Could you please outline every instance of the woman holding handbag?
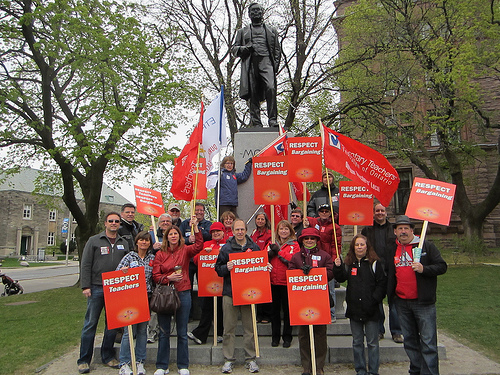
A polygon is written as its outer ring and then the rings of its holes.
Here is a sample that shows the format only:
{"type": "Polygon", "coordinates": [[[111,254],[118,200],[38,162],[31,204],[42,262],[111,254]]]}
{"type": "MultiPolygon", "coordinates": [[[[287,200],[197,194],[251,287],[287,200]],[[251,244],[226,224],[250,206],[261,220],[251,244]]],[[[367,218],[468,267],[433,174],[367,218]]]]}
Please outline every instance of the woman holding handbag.
{"type": "Polygon", "coordinates": [[[175,314],[158,314],[158,319],[160,330],[155,375],[163,375],[169,373],[171,320],[175,316],[177,333],[177,364],[179,375],[189,375],[189,358],[187,328],[191,303],[191,286],[189,278],[189,260],[203,249],[203,237],[198,228],[198,219],[193,214],[190,224],[193,229],[195,237],[195,243],[191,245],[185,245],[181,232],[177,226],[172,226],[165,232],[161,250],[157,252],[153,265],[153,279],[155,283],[172,283],[178,292],[181,303],[175,314]]]}

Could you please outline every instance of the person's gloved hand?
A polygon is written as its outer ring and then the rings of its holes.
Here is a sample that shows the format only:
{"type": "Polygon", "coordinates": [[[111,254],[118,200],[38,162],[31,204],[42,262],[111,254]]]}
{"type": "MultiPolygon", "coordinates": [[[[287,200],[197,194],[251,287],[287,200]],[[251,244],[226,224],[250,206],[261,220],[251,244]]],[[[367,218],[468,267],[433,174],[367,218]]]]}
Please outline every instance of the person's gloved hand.
{"type": "Polygon", "coordinates": [[[279,246],[276,244],[272,244],[269,246],[268,255],[269,259],[271,259],[278,255],[279,250],[279,246]]]}
{"type": "Polygon", "coordinates": [[[250,157],[245,163],[245,164],[252,163],[252,157],[250,157]]]}
{"type": "Polygon", "coordinates": [[[290,202],[289,204],[292,210],[296,209],[297,207],[298,206],[294,203],[296,202],[290,202]]]}
{"type": "Polygon", "coordinates": [[[310,271],[313,268],[309,265],[304,264],[301,268],[302,269],[304,274],[307,275],[308,275],[310,271]]]}

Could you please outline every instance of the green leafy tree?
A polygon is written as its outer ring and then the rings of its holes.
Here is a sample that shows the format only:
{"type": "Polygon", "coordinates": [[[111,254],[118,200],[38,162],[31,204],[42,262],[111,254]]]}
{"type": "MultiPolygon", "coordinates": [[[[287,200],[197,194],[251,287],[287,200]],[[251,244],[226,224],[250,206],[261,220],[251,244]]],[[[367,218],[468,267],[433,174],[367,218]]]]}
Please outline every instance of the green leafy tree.
{"type": "Polygon", "coordinates": [[[1,159],[2,168],[13,168],[35,162],[61,176],[62,198],[78,224],[77,239],[80,252],[87,239],[97,231],[101,190],[104,177],[116,182],[125,181],[131,168],[137,169],[146,163],[160,163],[172,157],[164,141],[173,125],[164,120],[170,116],[169,107],[185,104],[189,99],[183,78],[183,63],[172,33],[167,30],[160,33],[157,27],[144,21],[144,14],[139,6],[120,1],[78,0],[0,1],[0,144],[7,156],[1,159]],[[83,196],[84,208],[80,207],[77,198],[78,189],[83,196]],[[154,157],[148,158],[143,155],[151,155],[154,149],[154,157]]]}
{"type": "MultiPolygon", "coordinates": [[[[459,214],[467,235],[481,237],[484,221],[500,202],[500,159],[498,154],[499,114],[490,98],[498,93],[500,73],[500,48],[499,0],[444,1],[430,0],[419,1],[403,0],[361,0],[347,2],[345,14],[340,14],[337,25],[341,42],[339,64],[345,67],[336,78],[342,96],[340,124],[343,132],[352,132],[367,142],[371,140],[374,145],[396,154],[397,159],[408,160],[421,170],[427,178],[451,182],[457,186],[454,209],[459,214]],[[483,183],[479,191],[477,182],[480,178],[483,183]]],[[[330,118],[338,120],[338,113],[334,113],[330,118]]]]}

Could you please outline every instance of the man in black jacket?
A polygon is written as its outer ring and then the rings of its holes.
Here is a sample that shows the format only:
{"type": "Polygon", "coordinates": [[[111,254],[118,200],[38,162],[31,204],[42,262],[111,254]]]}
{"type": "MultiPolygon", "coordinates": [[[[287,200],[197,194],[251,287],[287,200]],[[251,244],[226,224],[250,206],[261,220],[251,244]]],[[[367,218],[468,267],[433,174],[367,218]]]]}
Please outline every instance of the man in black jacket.
{"type": "Polygon", "coordinates": [[[120,227],[118,231],[118,234],[125,239],[128,243],[131,250],[135,248],[135,238],[139,232],[143,230],[143,225],[135,221],[135,217],[136,209],[134,205],[130,203],[127,203],[122,206],[121,211],[121,218],[120,227]]]}
{"type": "Polygon", "coordinates": [[[327,204],[333,207],[335,219],[336,222],[338,222],[338,214],[339,204],[338,199],[339,189],[335,185],[334,181],[334,177],[331,171],[324,171],[322,174],[322,182],[323,184],[321,188],[313,194],[310,200],[307,205],[307,217],[318,217],[318,210],[321,205],[327,204]],[[332,200],[331,205],[329,201],[328,183],[330,186],[330,192],[332,200]]]}
{"type": "MultiPolygon", "coordinates": [[[[373,247],[378,256],[383,262],[386,273],[387,271],[385,261],[388,250],[390,250],[395,242],[395,236],[392,224],[387,219],[387,213],[386,208],[381,204],[379,203],[374,205],[374,219],[373,226],[364,227],[361,233],[366,236],[369,242],[373,247]]],[[[389,326],[393,341],[397,343],[403,343],[403,337],[396,309],[393,303],[389,303],[389,326]]],[[[383,339],[385,332],[384,322],[385,318],[383,303],[381,303],[380,308],[379,339],[383,339]]]]}
{"type": "Polygon", "coordinates": [[[234,267],[234,262],[229,260],[229,254],[256,251],[260,251],[260,249],[247,234],[247,225],[242,219],[236,219],[233,223],[233,235],[221,249],[218,256],[215,266],[215,270],[220,277],[223,277],[223,318],[224,322],[223,351],[225,362],[222,368],[222,373],[232,373],[235,360],[235,335],[238,317],[240,313],[244,332],[243,333],[245,357],[246,366],[251,373],[259,372],[259,368],[255,360],[256,356],[254,341],[253,326],[253,322],[251,310],[251,305],[233,306],[233,300],[231,278],[231,271],[234,267]]]}
{"type": "Polygon", "coordinates": [[[401,215],[396,220],[394,227],[394,232],[397,238],[388,255],[388,299],[395,303],[404,336],[404,348],[410,360],[409,374],[428,374],[435,375],[439,374],[439,366],[437,342],[436,311],[436,298],[437,276],[445,273],[448,266],[433,243],[423,241],[422,249],[418,248],[419,238],[413,234],[414,227],[407,215],[401,215]]]}

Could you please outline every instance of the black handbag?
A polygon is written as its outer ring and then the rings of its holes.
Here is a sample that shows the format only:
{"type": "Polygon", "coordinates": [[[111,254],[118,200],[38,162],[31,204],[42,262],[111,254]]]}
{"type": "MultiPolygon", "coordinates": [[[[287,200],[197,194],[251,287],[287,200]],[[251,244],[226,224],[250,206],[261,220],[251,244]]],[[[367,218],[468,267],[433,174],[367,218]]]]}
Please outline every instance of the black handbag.
{"type": "Polygon", "coordinates": [[[161,314],[175,314],[176,310],[179,308],[181,303],[176,288],[171,284],[163,284],[159,283],[156,286],[152,294],[150,301],[150,309],[155,312],[161,314]]]}

